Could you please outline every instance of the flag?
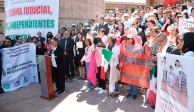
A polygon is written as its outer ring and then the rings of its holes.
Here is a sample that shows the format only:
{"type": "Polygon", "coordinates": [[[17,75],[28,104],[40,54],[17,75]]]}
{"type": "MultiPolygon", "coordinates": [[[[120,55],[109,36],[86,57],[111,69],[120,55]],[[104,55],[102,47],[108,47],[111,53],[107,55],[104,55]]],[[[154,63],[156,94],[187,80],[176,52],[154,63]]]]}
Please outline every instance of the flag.
{"type": "MultiPolygon", "coordinates": [[[[147,92],[146,97],[151,106],[155,106],[156,102],[156,95],[157,89],[156,91],[155,85],[157,82],[157,78],[155,77],[154,76],[156,72],[156,66],[154,66],[151,72],[150,77],[150,85],[148,90],[147,88],[147,92]]],[[[153,63],[153,60],[152,61],[153,63]]]]}
{"type": "Polygon", "coordinates": [[[113,53],[103,48],[102,51],[102,56],[101,69],[101,79],[105,80],[105,74],[108,68],[108,63],[109,63],[111,58],[113,54],[113,53]]]}
{"type": "Polygon", "coordinates": [[[165,0],[163,3],[164,6],[165,4],[167,8],[169,3],[170,4],[172,8],[173,5],[174,7],[176,3],[179,3],[177,2],[181,0],[165,0]]]}

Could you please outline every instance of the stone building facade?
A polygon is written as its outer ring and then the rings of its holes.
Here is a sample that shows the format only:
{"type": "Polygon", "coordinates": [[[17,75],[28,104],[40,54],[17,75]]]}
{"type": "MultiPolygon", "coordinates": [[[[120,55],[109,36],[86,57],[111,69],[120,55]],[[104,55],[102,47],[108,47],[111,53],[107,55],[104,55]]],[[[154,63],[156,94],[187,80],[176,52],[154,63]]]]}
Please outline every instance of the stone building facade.
{"type": "Polygon", "coordinates": [[[78,28],[79,23],[89,22],[90,19],[98,20],[101,15],[104,15],[105,11],[105,5],[104,0],[59,0],[59,29],[63,28],[61,27],[65,27],[69,30],[71,29],[71,25],[74,23],[76,24],[76,28],[78,28]]]}

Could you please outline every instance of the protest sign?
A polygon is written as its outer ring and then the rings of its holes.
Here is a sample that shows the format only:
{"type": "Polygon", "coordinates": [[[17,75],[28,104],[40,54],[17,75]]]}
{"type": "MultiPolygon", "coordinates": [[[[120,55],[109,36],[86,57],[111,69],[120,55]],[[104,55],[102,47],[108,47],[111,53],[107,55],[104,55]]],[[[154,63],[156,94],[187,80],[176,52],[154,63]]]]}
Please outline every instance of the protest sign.
{"type": "Polygon", "coordinates": [[[194,26],[194,20],[192,19],[188,19],[182,18],[184,19],[179,19],[179,24],[178,28],[180,33],[189,32],[190,32],[189,28],[190,26],[194,26]]]}
{"type": "Polygon", "coordinates": [[[38,82],[37,66],[36,59],[36,48],[34,44],[32,42],[31,44],[27,43],[28,44],[25,44],[10,48],[5,48],[0,50],[0,51],[2,54],[2,79],[1,81],[2,87],[6,93],[17,89],[21,87],[29,85],[32,82],[38,82]]]}
{"type": "Polygon", "coordinates": [[[149,88],[150,79],[149,62],[149,58],[148,60],[149,54],[149,47],[132,46],[125,43],[122,43],[121,47],[120,58],[120,64],[122,65],[121,78],[121,82],[122,82],[139,86],[147,88],[149,88]]]}
{"type": "Polygon", "coordinates": [[[194,99],[194,95],[193,80],[194,82],[193,69],[194,63],[190,62],[194,62],[194,58],[190,57],[179,56],[173,55],[158,54],[158,69],[157,86],[157,90],[156,107],[155,112],[194,112],[194,108],[193,103],[194,99]]]}
{"type": "Polygon", "coordinates": [[[12,39],[15,39],[16,36],[20,36],[23,38],[21,39],[26,39],[28,37],[37,36],[37,32],[39,31],[42,32],[42,36],[46,38],[46,34],[50,31],[55,35],[57,32],[58,34],[58,28],[59,8],[59,0],[25,0],[21,1],[15,0],[5,0],[5,12],[6,26],[5,35],[9,35],[12,39]]]}

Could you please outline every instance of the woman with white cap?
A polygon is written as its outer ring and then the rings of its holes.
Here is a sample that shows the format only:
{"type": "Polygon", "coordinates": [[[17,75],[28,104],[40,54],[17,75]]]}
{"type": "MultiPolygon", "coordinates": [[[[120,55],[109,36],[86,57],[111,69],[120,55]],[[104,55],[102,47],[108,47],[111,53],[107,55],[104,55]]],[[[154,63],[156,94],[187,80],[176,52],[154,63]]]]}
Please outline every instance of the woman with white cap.
{"type": "MultiPolygon", "coordinates": [[[[129,92],[127,96],[126,97],[128,98],[132,96],[133,94],[133,98],[134,100],[138,97],[136,96],[137,94],[137,86],[135,85],[129,84],[129,92]]],[[[136,44],[135,39],[133,35],[129,35],[126,37],[126,41],[123,43],[121,44],[125,44],[138,46],[140,45],[135,44],[135,42],[136,44]]],[[[121,72],[122,70],[122,66],[123,66],[122,62],[120,62],[121,72]]],[[[120,54],[123,54],[123,52],[121,49],[120,54]]]]}

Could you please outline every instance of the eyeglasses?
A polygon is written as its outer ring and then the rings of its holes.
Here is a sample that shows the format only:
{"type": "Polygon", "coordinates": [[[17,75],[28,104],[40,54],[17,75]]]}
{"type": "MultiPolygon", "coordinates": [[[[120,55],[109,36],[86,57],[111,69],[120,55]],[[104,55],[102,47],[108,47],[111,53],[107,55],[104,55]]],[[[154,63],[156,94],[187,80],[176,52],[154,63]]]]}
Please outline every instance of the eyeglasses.
{"type": "Polygon", "coordinates": [[[167,13],[162,13],[165,14],[167,13]]]}
{"type": "Polygon", "coordinates": [[[74,27],[76,26],[71,26],[74,27]]]}
{"type": "Polygon", "coordinates": [[[111,20],[110,22],[112,22],[111,20]]]}
{"type": "Polygon", "coordinates": [[[131,24],[134,25],[136,24],[131,24]]]}
{"type": "Polygon", "coordinates": [[[10,43],[10,41],[5,41],[6,43],[10,43]]]}
{"type": "Polygon", "coordinates": [[[147,37],[151,37],[149,36],[144,36],[147,37]]]}

